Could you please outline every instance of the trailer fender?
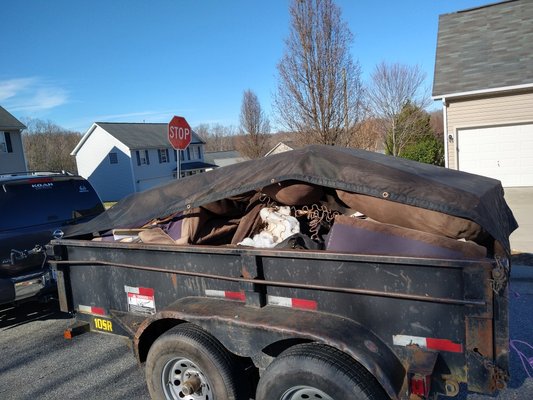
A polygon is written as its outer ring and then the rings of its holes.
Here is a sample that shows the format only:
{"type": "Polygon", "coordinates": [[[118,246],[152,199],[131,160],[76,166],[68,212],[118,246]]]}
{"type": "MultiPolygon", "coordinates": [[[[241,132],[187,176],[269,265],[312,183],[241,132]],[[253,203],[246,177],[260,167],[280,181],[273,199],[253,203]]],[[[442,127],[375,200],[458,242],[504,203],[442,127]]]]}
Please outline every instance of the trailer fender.
{"type": "MultiPolygon", "coordinates": [[[[153,341],[167,329],[181,322],[190,322],[202,327],[213,335],[230,351],[238,355],[256,360],[260,359],[265,349],[276,347],[304,342],[319,342],[336,348],[346,353],[363,366],[375,377],[392,399],[397,399],[406,375],[405,368],[387,345],[369,330],[352,320],[328,313],[273,306],[259,308],[247,306],[243,303],[228,300],[198,297],[187,297],[179,300],[167,308],[148,318],[140,325],[134,337],[134,347],[138,361],[143,362],[153,341]]],[[[261,369],[267,365],[260,365],[261,369]]]]}

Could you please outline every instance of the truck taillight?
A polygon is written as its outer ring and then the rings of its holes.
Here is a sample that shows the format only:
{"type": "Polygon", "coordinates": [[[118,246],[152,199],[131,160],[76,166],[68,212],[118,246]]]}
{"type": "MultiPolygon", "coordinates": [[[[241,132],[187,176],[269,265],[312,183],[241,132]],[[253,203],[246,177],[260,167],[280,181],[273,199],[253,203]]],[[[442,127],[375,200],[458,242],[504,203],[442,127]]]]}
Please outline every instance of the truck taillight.
{"type": "Polygon", "coordinates": [[[409,382],[410,394],[414,394],[419,396],[424,399],[428,398],[430,389],[431,378],[430,374],[426,376],[417,374],[412,374],[409,378],[409,382]]]}

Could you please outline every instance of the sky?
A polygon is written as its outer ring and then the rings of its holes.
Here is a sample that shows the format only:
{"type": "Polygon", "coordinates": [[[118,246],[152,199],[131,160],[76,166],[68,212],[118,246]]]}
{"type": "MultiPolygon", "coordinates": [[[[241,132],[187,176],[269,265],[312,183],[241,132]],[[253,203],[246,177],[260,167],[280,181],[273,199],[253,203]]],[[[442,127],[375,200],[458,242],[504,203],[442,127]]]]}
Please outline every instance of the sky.
{"type": "MultiPolygon", "coordinates": [[[[79,0],[9,0],[1,2],[2,30],[0,36],[0,104],[17,118],[36,118],[49,121],[70,130],[86,132],[93,122],[169,122],[173,115],[184,116],[192,127],[205,123],[238,127],[243,91],[252,90],[257,96],[261,106],[274,128],[279,127],[271,106],[278,82],[277,65],[285,50],[285,40],[290,29],[289,0],[79,0]]],[[[496,2],[492,0],[335,0],[354,37],[350,50],[353,58],[361,65],[363,82],[367,83],[374,67],[380,62],[418,65],[426,75],[425,85],[431,93],[439,15],[496,2]]]]}

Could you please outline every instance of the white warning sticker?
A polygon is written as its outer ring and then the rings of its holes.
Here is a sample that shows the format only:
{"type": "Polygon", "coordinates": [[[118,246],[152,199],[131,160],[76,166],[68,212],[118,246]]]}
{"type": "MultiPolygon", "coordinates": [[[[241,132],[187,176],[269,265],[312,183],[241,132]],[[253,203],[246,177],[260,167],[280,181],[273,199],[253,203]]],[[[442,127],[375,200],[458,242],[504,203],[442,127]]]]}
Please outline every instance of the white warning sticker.
{"type": "Polygon", "coordinates": [[[154,290],[150,288],[139,288],[135,287],[125,286],[125,290],[127,294],[128,307],[128,311],[131,312],[150,315],[156,313],[154,290]]]}

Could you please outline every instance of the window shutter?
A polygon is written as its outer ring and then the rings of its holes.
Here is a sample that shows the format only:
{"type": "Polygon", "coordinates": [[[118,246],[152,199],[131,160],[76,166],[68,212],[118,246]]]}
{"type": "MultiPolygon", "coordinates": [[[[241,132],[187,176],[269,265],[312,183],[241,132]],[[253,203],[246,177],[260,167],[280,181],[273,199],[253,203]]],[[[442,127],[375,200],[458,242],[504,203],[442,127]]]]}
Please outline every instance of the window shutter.
{"type": "Polygon", "coordinates": [[[159,149],[158,152],[159,163],[161,164],[162,162],[162,156],[161,149],[159,149]]]}
{"type": "Polygon", "coordinates": [[[141,164],[140,153],[138,149],[136,152],[137,164],[139,167],[141,164]]]}
{"type": "Polygon", "coordinates": [[[149,154],[148,150],[145,150],[146,164],[149,165],[150,163],[149,158],[149,154]]]}
{"type": "Polygon", "coordinates": [[[10,132],[4,132],[6,145],[7,151],[9,153],[13,153],[11,140],[10,136],[10,132]]]}

